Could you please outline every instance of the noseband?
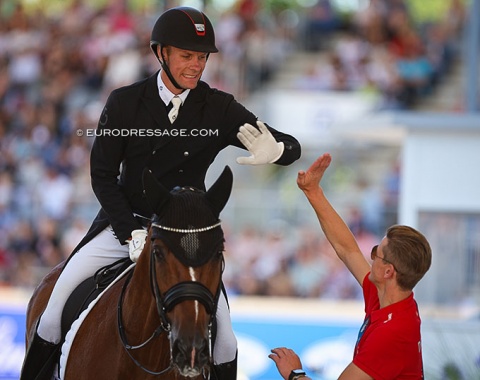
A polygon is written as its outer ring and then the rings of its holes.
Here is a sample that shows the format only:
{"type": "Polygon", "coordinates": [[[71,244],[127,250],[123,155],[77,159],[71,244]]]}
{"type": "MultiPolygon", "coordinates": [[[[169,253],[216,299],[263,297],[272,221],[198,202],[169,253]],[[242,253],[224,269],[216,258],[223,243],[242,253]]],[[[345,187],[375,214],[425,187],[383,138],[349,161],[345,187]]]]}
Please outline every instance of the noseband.
{"type": "MultiPolygon", "coordinates": [[[[206,312],[211,316],[208,326],[209,361],[213,363],[212,352],[212,327],[215,315],[217,304],[221,289],[220,282],[215,295],[203,284],[195,281],[186,281],[175,284],[162,296],[156,279],[156,256],[152,251],[150,254],[150,271],[149,275],[151,288],[156,302],[157,313],[161,321],[159,325],[148,339],[139,345],[133,346],[128,344],[122,317],[122,307],[126,288],[132,276],[133,270],[129,275],[124,284],[119,299],[117,312],[118,328],[119,334],[123,345],[127,353],[134,363],[144,371],[152,375],[160,375],[165,373],[173,368],[173,361],[172,344],[170,343],[170,363],[168,367],[160,371],[149,370],[136,360],[132,355],[130,351],[144,347],[151,341],[163,332],[168,332],[170,342],[171,326],[167,313],[180,303],[189,300],[198,301],[205,306],[206,312]]],[[[184,233],[195,233],[207,231],[220,226],[220,222],[204,228],[181,230],[152,223],[151,227],[163,229],[173,232],[184,233]]],[[[204,378],[209,378],[209,374],[204,374],[204,378]]]]}
{"type": "Polygon", "coordinates": [[[150,259],[150,280],[152,289],[156,300],[157,312],[161,319],[161,325],[165,331],[170,332],[170,322],[166,314],[174,308],[178,304],[187,300],[197,300],[205,306],[207,313],[211,315],[211,322],[213,319],[213,314],[216,308],[216,301],[218,298],[220,286],[218,288],[215,296],[211,293],[209,289],[201,283],[193,281],[189,281],[181,282],[176,284],[166,291],[163,297],[162,296],[156,280],[156,275],[155,254],[151,254],[150,259]]]}

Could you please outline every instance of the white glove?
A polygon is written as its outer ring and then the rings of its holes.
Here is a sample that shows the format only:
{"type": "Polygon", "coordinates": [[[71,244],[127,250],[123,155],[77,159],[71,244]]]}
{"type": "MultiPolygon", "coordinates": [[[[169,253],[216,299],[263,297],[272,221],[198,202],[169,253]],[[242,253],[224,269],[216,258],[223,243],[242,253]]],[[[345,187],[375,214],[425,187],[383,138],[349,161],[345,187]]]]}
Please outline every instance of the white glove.
{"type": "Polygon", "coordinates": [[[130,258],[133,262],[137,261],[140,255],[143,250],[146,240],[148,232],[146,230],[142,229],[138,229],[131,232],[132,237],[130,241],[129,239],[129,252],[130,258]]]}
{"type": "Polygon", "coordinates": [[[283,142],[277,142],[263,122],[257,120],[258,130],[253,126],[247,123],[240,127],[237,137],[240,141],[248,150],[252,155],[248,157],[238,157],[236,160],[238,164],[243,164],[258,165],[272,163],[278,160],[284,152],[284,146],[283,142]]]}

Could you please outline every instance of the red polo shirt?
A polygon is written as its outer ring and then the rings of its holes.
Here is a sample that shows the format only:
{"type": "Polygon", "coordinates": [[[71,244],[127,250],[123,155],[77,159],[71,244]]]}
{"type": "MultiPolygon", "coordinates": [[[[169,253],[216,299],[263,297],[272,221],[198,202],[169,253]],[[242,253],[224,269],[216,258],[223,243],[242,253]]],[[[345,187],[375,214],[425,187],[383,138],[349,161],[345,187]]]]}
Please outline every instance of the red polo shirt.
{"type": "Polygon", "coordinates": [[[365,302],[365,309],[366,317],[359,333],[355,349],[353,363],[376,380],[409,379],[423,379],[420,326],[421,322],[416,302],[413,297],[413,293],[404,300],[380,309],[378,294],[375,285],[369,280],[368,273],[363,282],[363,290],[365,302]]]}

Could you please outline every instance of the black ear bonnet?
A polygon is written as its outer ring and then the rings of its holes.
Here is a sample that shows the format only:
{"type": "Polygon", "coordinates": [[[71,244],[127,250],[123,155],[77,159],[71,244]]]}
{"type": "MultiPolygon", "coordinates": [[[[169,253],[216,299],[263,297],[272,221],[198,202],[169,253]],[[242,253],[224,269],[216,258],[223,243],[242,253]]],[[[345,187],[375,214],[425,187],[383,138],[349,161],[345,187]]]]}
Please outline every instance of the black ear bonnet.
{"type": "Polygon", "coordinates": [[[224,234],[220,224],[219,215],[228,200],[231,191],[233,176],[229,167],[227,166],[216,182],[207,192],[191,187],[178,187],[169,192],[160,184],[156,180],[151,172],[144,170],[144,186],[146,197],[155,213],[152,222],[152,239],[161,239],[168,248],[183,264],[194,267],[203,265],[211,259],[213,255],[223,250],[224,234]]]}

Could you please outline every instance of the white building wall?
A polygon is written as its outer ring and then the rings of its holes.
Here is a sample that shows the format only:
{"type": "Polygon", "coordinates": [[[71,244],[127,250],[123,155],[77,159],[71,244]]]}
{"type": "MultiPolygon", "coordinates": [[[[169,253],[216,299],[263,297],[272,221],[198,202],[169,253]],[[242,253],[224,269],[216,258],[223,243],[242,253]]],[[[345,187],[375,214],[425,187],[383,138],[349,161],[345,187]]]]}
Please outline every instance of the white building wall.
{"type": "Polygon", "coordinates": [[[415,289],[417,299],[423,302],[454,305],[467,308],[480,307],[480,120],[478,125],[471,128],[410,128],[404,141],[402,156],[402,171],[399,207],[399,222],[420,229],[431,243],[433,254],[432,266],[430,270],[415,289]]]}
{"type": "Polygon", "coordinates": [[[451,131],[431,130],[423,131],[411,130],[404,142],[402,162],[402,174],[399,216],[401,223],[416,226],[419,210],[474,212],[480,212],[480,125],[477,131],[473,130],[469,132],[456,132],[453,127],[451,131]]]}

